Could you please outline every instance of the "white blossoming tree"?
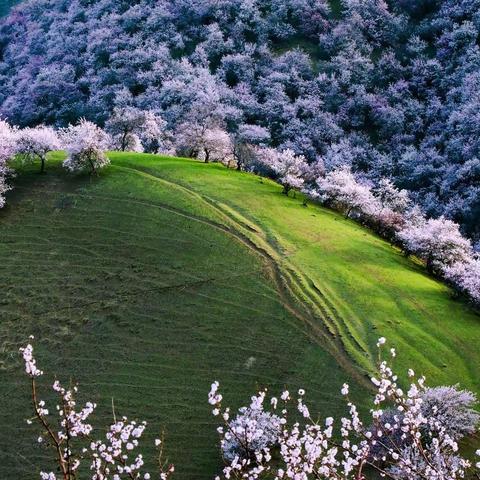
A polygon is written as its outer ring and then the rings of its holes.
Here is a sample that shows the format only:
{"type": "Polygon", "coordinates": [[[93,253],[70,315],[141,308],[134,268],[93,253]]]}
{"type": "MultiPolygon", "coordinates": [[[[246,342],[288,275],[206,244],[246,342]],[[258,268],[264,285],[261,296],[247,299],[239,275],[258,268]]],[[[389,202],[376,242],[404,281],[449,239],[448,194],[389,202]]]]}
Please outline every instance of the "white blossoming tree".
{"type": "Polygon", "coordinates": [[[441,217],[437,219],[430,219],[417,225],[408,225],[398,233],[398,237],[403,244],[408,253],[412,253],[425,260],[427,269],[432,272],[442,272],[442,270],[459,262],[467,262],[472,254],[472,249],[471,242],[462,236],[459,229],[459,225],[450,220],[441,217]]]}
{"type": "Polygon", "coordinates": [[[429,418],[433,418],[441,424],[449,435],[456,440],[475,433],[480,421],[480,413],[474,409],[477,404],[477,396],[468,390],[461,390],[455,386],[440,386],[426,389],[422,396],[422,411],[424,415],[429,418]]]}
{"type": "Polygon", "coordinates": [[[206,163],[213,161],[228,163],[233,160],[233,153],[234,149],[231,138],[227,132],[218,126],[210,125],[206,122],[201,123],[195,122],[187,122],[180,125],[177,130],[176,135],[175,142],[177,153],[190,157],[202,159],[206,163]]]}
{"type": "Polygon", "coordinates": [[[11,188],[7,182],[8,176],[12,173],[8,166],[8,161],[15,155],[17,139],[17,130],[9,125],[7,122],[0,119],[0,209],[5,205],[5,193],[11,188]]]}
{"type": "Polygon", "coordinates": [[[110,162],[105,153],[110,143],[108,135],[100,128],[91,122],[83,119],[76,125],[71,125],[61,133],[62,139],[68,154],[67,158],[63,164],[66,169],[72,172],[88,171],[92,174],[97,174],[99,169],[109,164],[110,162]]]}
{"type": "Polygon", "coordinates": [[[294,151],[290,149],[282,150],[282,151],[267,147],[257,149],[257,157],[260,162],[273,172],[276,179],[283,187],[283,194],[288,195],[290,191],[294,189],[301,190],[305,184],[304,176],[308,169],[308,165],[304,156],[300,155],[296,155],[294,151]]]}
{"type": "MultiPolygon", "coordinates": [[[[59,400],[53,412],[39,396],[37,378],[45,374],[38,367],[33,354],[33,347],[30,343],[20,350],[25,364],[25,371],[30,380],[33,417],[27,423],[37,422],[41,430],[37,442],[52,452],[58,473],[51,471],[41,471],[40,476],[41,480],[78,480],[80,473],[87,471],[80,468],[85,462],[91,471],[90,480],[106,480],[135,479],[149,480],[154,477],[144,468],[143,455],[138,451],[141,438],[147,426],[146,422],[129,421],[125,416],[118,420],[113,414],[113,422],[106,430],[105,438],[101,439],[92,438],[93,428],[88,419],[96,408],[96,403],[88,402],[81,408],[76,402],[77,386],[67,390],[58,380],[53,381],[52,388],[59,400]],[[84,448],[85,440],[89,440],[89,448],[84,448]]],[[[162,457],[163,442],[157,438],[154,443],[158,450],[159,475],[160,480],[167,480],[174,471],[174,467],[163,462],[162,457]]]]}
{"type": "Polygon", "coordinates": [[[391,180],[385,178],[380,180],[379,185],[373,190],[383,209],[389,209],[394,212],[401,214],[405,214],[411,206],[411,200],[408,191],[399,189],[393,184],[391,180]]]}
{"type": "Polygon", "coordinates": [[[40,173],[45,173],[45,165],[48,152],[62,148],[58,133],[52,128],[44,125],[33,128],[25,128],[19,131],[18,134],[16,152],[24,161],[33,162],[38,160],[40,163],[40,173]]]}
{"type": "Polygon", "coordinates": [[[106,123],[105,128],[112,138],[112,146],[114,150],[142,152],[145,146],[148,151],[157,151],[162,143],[162,138],[164,134],[166,123],[161,117],[150,111],[144,111],[135,107],[129,106],[116,106],[111,116],[106,123]]]}
{"type": "MultiPolygon", "coordinates": [[[[280,426],[280,434],[268,442],[256,442],[257,448],[249,455],[224,456],[226,463],[221,477],[255,480],[266,476],[278,480],[311,480],[315,479],[336,480],[366,480],[373,471],[390,480],[454,480],[464,478],[470,470],[480,470],[480,461],[474,466],[460,454],[457,439],[469,431],[479,418],[470,409],[474,397],[467,393],[445,387],[441,389],[427,389],[424,377],[417,378],[413,370],[409,370],[410,386],[405,390],[400,386],[398,378],[387,361],[383,360],[379,365],[378,375],[371,379],[376,390],[368,424],[361,420],[356,406],[349,398],[349,386],[345,383],[341,392],[347,399],[348,414],[337,423],[331,416],[320,421],[314,419],[304,401],[305,391],[300,389],[295,397],[285,390],[279,398],[273,397],[267,403],[265,390],[251,399],[258,416],[262,414],[277,418],[274,424],[280,426]],[[442,413],[438,411],[438,401],[446,401],[448,405],[442,413]],[[291,406],[293,401],[297,413],[296,417],[291,406]],[[304,421],[297,420],[299,413],[304,421]],[[391,412],[386,418],[385,411],[391,412]]],[[[230,420],[230,409],[222,406],[223,399],[219,391],[219,383],[214,382],[208,397],[213,409],[212,413],[223,420],[223,425],[218,428],[222,449],[234,439],[243,437],[243,431],[235,428],[236,422],[230,420]]],[[[247,424],[247,440],[261,438],[263,434],[263,425],[250,420],[247,424]]],[[[382,337],[377,344],[380,349],[386,342],[382,337]]],[[[390,349],[392,360],[396,354],[394,349],[390,349]]]]}
{"type": "Polygon", "coordinates": [[[444,274],[447,280],[453,283],[454,287],[467,295],[476,303],[480,304],[480,258],[476,257],[472,257],[464,261],[457,262],[450,266],[447,266],[444,270],[444,274]]]}
{"type": "MultiPolygon", "coordinates": [[[[229,418],[229,410],[223,413],[226,424],[226,428],[222,427],[218,430],[222,433],[221,443],[221,447],[223,458],[229,462],[246,460],[255,461],[256,457],[256,452],[265,450],[278,445],[282,427],[282,421],[279,416],[269,412],[265,412],[263,408],[263,403],[265,399],[265,392],[260,392],[259,396],[252,396],[250,407],[243,407],[239,409],[239,413],[231,421],[229,418]]],[[[210,403],[216,404],[220,401],[216,396],[215,387],[218,387],[218,382],[212,386],[212,391],[209,397],[210,403]]]]}
{"type": "Polygon", "coordinates": [[[329,172],[323,177],[317,178],[317,186],[319,195],[322,200],[328,204],[333,204],[342,210],[347,218],[353,213],[361,214],[372,215],[380,210],[379,203],[373,194],[369,186],[361,184],[354,176],[349,167],[345,166],[329,172]]]}

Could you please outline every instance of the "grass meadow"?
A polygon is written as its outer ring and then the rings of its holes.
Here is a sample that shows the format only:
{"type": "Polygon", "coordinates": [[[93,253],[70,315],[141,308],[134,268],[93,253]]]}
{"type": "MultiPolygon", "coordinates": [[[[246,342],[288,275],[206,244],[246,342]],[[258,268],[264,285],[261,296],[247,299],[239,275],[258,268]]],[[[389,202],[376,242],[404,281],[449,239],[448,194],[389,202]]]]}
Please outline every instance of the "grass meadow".
{"type": "Polygon", "coordinates": [[[448,288],[425,274],[422,266],[410,260],[378,237],[335,213],[315,205],[303,206],[303,198],[286,198],[276,183],[250,174],[231,171],[218,164],[205,165],[197,161],[132,153],[111,153],[112,164],[96,178],[67,175],[61,167],[61,152],[52,155],[45,175],[38,175],[36,166],[19,166],[7,207],[0,214],[0,253],[2,296],[0,300],[0,452],[0,478],[32,479],[32,467],[43,467],[44,450],[34,444],[35,430],[24,422],[29,412],[28,381],[23,375],[18,349],[31,333],[35,335],[39,365],[48,375],[41,380],[50,384],[55,372],[62,381],[79,380],[81,397],[99,403],[97,417],[101,425],[111,420],[112,397],[116,413],[149,421],[147,444],[164,429],[168,459],[176,464],[179,479],[211,478],[220,466],[215,427],[206,398],[212,380],[220,380],[228,403],[240,407],[257,388],[266,386],[274,392],[286,386],[293,390],[306,385],[308,402],[322,415],[337,415],[344,409],[338,393],[344,381],[352,383],[355,398],[367,389],[367,374],[375,365],[377,337],[385,336],[398,351],[398,367],[413,366],[433,384],[461,384],[480,393],[480,382],[475,368],[480,362],[480,317],[462,301],[453,299],[448,288]]]}

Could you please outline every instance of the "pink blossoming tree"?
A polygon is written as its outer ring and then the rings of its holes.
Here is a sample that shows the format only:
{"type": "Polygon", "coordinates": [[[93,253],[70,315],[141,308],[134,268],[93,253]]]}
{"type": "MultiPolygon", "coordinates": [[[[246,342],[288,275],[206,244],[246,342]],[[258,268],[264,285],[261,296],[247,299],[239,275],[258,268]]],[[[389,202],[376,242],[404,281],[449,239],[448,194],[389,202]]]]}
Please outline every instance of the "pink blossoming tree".
{"type": "MultiPolygon", "coordinates": [[[[92,439],[93,428],[88,419],[96,408],[96,403],[88,402],[82,407],[78,407],[76,399],[77,385],[70,389],[63,387],[58,380],[53,381],[52,388],[58,400],[53,413],[39,397],[37,378],[45,374],[38,367],[33,354],[33,347],[31,343],[20,349],[25,365],[25,371],[30,380],[32,405],[35,416],[26,423],[37,422],[41,430],[38,443],[43,444],[52,451],[58,474],[50,471],[40,473],[41,480],[77,480],[81,475],[81,464],[86,463],[91,470],[90,480],[149,480],[153,477],[144,467],[143,454],[137,453],[141,438],[147,426],[146,422],[129,421],[125,416],[118,420],[114,415],[113,423],[109,426],[103,439],[92,439]],[[89,448],[83,447],[85,440],[89,440],[89,448]]],[[[163,462],[162,457],[162,441],[156,438],[155,445],[158,450],[158,460],[161,480],[167,480],[174,471],[174,467],[163,462]]]]}
{"type": "Polygon", "coordinates": [[[88,171],[92,174],[97,174],[98,170],[109,164],[110,162],[105,153],[109,146],[110,142],[109,136],[100,128],[91,122],[83,119],[76,125],[71,125],[62,132],[62,140],[68,153],[68,157],[63,164],[66,169],[72,172],[88,171]]]}
{"type": "Polygon", "coordinates": [[[19,131],[17,143],[16,152],[23,160],[28,162],[41,161],[40,173],[45,173],[45,165],[48,152],[55,150],[59,150],[61,147],[61,143],[58,134],[53,128],[42,125],[34,128],[25,128],[19,131]]]}
{"type": "Polygon", "coordinates": [[[379,203],[372,193],[370,187],[359,182],[352,173],[349,167],[342,167],[327,173],[324,177],[317,178],[317,186],[319,197],[328,204],[333,204],[342,210],[347,218],[354,213],[361,214],[371,215],[379,210],[379,203]]]}
{"type": "Polygon", "coordinates": [[[274,173],[275,178],[283,187],[283,193],[287,196],[292,189],[302,190],[305,182],[304,177],[309,168],[304,155],[296,155],[292,149],[280,150],[265,147],[257,149],[257,156],[259,161],[274,173]]]}
{"type": "Polygon", "coordinates": [[[15,154],[17,139],[17,130],[11,127],[7,122],[0,119],[0,209],[5,205],[5,193],[11,188],[7,182],[8,177],[11,173],[7,163],[15,154]]]}
{"type": "Polygon", "coordinates": [[[417,225],[408,224],[405,228],[398,233],[398,237],[404,245],[407,252],[412,253],[425,260],[428,271],[440,272],[445,268],[459,262],[467,262],[472,254],[472,249],[471,242],[462,236],[459,229],[459,225],[450,220],[441,217],[437,219],[430,219],[417,225]]]}
{"type": "MultiPolygon", "coordinates": [[[[410,384],[406,390],[400,386],[398,378],[387,361],[383,360],[379,365],[378,374],[371,379],[376,391],[368,423],[363,422],[356,406],[349,398],[349,386],[345,383],[341,392],[346,399],[349,414],[336,422],[331,416],[319,421],[314,418],[305,402],[305,391],[301,388],[295,396],[286,390],[278,397],[267,398],[267,392],[263,391],[252,397],[250,406],[242,408],[232,421],[231,410],[224,406],[218,382],[213,382],[209,396],[213,415],[223,420],[218,430],[226,464],[219,478],[253,480],[267,476],[276,480],[308,480],[312,479],[339,480],[366,480],[373,471],[390,480],[453,480],[465,478],[470,469],[480,469],[480,461],[474,466],[460,454],[457,440],[478,423],[478,415],[470,409],[472,398],[470,392],[459,392],[451,387],[441,387],[447,391],[426,388],[424,377],[417,378],[413,370],[409,370],[410,384]],[[438,413],[438,408],[446,406],[443,412],[438,413]],[[385,411],[391,412],[386,422],[385,411]],[[452,429],[452,417],[456,425],[452,429]]],[[[380,349],[386,342],[382,337],[377,344],[380,349]]],[[[392,360],[396,354],[394,349],[389,349],[392,360]]]]}

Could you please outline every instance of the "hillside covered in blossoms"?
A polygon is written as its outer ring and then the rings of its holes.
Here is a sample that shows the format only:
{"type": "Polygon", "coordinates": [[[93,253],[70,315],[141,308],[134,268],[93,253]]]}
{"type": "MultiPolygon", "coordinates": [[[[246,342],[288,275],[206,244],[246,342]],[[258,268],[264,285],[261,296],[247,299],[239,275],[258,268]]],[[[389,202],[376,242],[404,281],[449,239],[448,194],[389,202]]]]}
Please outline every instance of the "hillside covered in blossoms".
{"type": "Polygon", "coordinates": [[[187,118],[208,115],[225,124],[228,132],[237,132],[244,124],[265,127],[272,147],[289,148],[313,161],[320,158],[326,170],[349,164],[356,173],[374,182],[385,176],[409,191],[430,216],[444,215],[462,225],[463,232],[478,242],[480,209],[479,122],[479,4],[477,0],[406,0],[391,2],[376,0],[279,0],[245,1],[241,0],[95,1],[36,0],[24,2],[0,26],[0,114],[22,126],[45,123],[63,126],[83,116],[103,126],[118,103],[159,112],[173,130],[187,118]]]}

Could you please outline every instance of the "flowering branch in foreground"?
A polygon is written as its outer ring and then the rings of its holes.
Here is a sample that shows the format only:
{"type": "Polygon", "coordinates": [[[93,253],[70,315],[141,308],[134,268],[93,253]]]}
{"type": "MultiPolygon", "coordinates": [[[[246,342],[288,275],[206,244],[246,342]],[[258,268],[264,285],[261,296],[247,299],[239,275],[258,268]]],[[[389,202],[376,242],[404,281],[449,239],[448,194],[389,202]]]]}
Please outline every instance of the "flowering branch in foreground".
{"type": "MultiPolygon", "coordinates": [[[[26,420],[30,425],[35,419],[43,431],[37,441],[51,448],[54,453],[58,474],[53,472],[40,472],[40,480],[76,480],[80,478],[80,467],[83,461],[90,465],[90,480],[148,480],[152,478],[150,473],[144,470],[144,461],[141,453],[133,453],[139,446],[139,441],[143,434],[147,424],[130,421],[125,417],[118,421],[114,417],[114,423],[109,426],[104,440],[95,440],[91,438],[93,428],[88,419],[95,409],[97,405],[88,401],[83,408],[78,409],[75,397],[78,390],[77,385],[70,389],[64,388],[57,379],[51,387],[59,399],[55,408],[57,415],[53,418],[44,401],[39,399],[38,394],[37,378],[43,375],[43,371],[38,368],[33,353],[33,347],[31,343],[20,349],[23,356],[26,374],[30,378],[34,415],[33,419],[26,420]],[[82,439],[90,441],[90,448],[82,448],[79,444],[82,439]]],[[[162,448],[163,442],[157,438],[154,443],[158,450],[158,460],[160,480],[168,480],[175,468],[163,462],[162,448]]]]}
{"type": "MultiPolygon", "coordinates": [[[[412,369],[408,372],[411,384],[405,392],[398,383],[398,378],[386,360],[380,360],[378,376],[371,379],[376,391],[370,412],[371,418],[367,425],[361,420],[356,406],[349,398],[349,386],[345,383],[341,392],[347,401],[348,415],[336,422],[330,416],[321,422],[313,419],[304,401],[305,392],[302,388],[294,398],[288,391],[284,391],[279,398],[273,397],[267,402],[266,390],[252,397],[249,407],[243,407],[232,421],[229,407],[224,408],[218,382],[213,382],[208,399],[213,408],[212,414],[223,419],[223,425],[218,428],[225,465],[221,477],[255,480],[268,472],[269,478],[298,480],[321,479],[352,480],[364,480],[375,470],[380,476],[394,480],[454,480],[464,478],[469,470],[480,469],[480,461],[474,466],[460,455],[458,445],[458,429],[453,433],[436,405],[426,411],[424,399],[428,390],[423,377],[417,378],[412,369]],[[294,409],[290,408],[292,402],[296,404],[294,409]]],[[[478,424],[478,417],[471,410],[459,409],[455,413],[461,420],[463,415],[474,415],[474,422],[478,424]]],[[[453,387],[449,387],[449,394],[453,389],[461,399],[466,392],[457,392],[453,387]]],[[[377,344],[380,350],[386,342],[382,337],[377,344]]],[[[395,349],[390,349],[391,358],[395,358],[395,349]]]]}
{"type": "MultiPolygon", "coordinates": [[[[300,389],[295,396],[285,389],[279,397],[267,398],[266,389],[251,397],[250,406],[241,408],[233,419],[230,408],[222,406],[223,398],[219,391],[219,382],[213,382],[208,398],[213,415],[222,419],[223,425],[218,428],[225,465],[221,477],[254,480],[267,476],[276,480],[367,480],[373,472],[391,480],[454,480],[466,478],[469,472],[480,474],[480,460],[474,465],[459,454],[458,440],[476,430],[480,416],[472,407],[476,399],[474,394],[451,387],[426,388],[424,376],[417,378],[413,370],[409,370],[410,385],[407,390],[402,389],[388,361],[382,359],[380,354],[378,374],[371,379],[376,390],[368,423],[362,421],[356,406],[349,397],[349,385],[344,383],[340,393],[346,398],[348,414],[337,422],[330,416],[321,421],[314,420],[304,400],[306,390],[300,389]]],[[[147,423],[130,421],[125,417],[114,421],[108,428],[104,439],[92,439],[93,426],[88,422],[97,405],[89,401],[80,409],[75,398],[78,388],[65,389],[56,379],[51,387],[59,399],[54,418],[44,401],[38,398],[37,378],[43,375],[34,358],[32,344],[20,349],[25,363],[25,371],[30,380],[34,417],[26,422],[37,421],[42,431],[37,441],[54,452],[56,472],[40,472],[41,480],[75,480],[88,477],[92,480],[151,480],[151,475],[145,468],[142,453],[137,453],[147,423]],[[90,475],[81,466],[83,461],[90,469],[90,475]],[[87,439],[89,448],[81,447],[87,439]]],[[[168,480],[175,468],[163,461],[163,441],[156,439],[160,480],[168,480]]],[[[384,347],[386,340],[382,337],[377,344],[380,351],[384,347]]],[[[392,347],[390,353],[391,361],[397,355],[392,347]]],[[[480,449],[475,453],[480,457],[480,449]]]]}

